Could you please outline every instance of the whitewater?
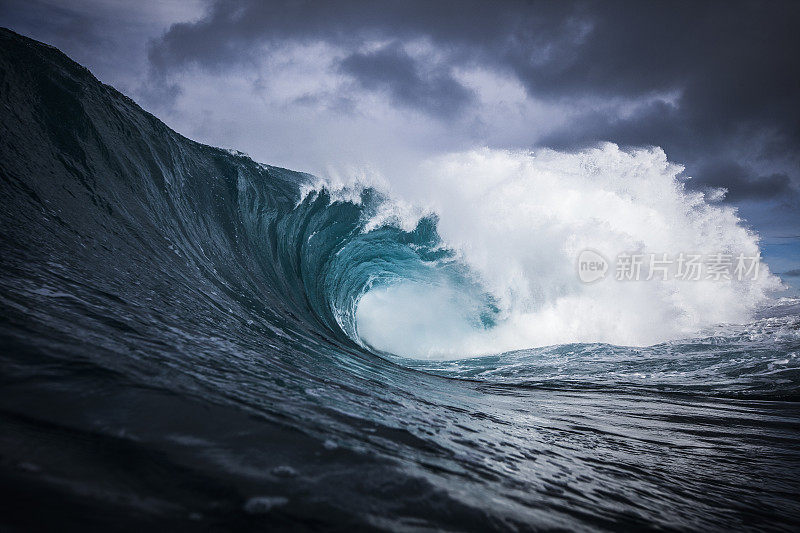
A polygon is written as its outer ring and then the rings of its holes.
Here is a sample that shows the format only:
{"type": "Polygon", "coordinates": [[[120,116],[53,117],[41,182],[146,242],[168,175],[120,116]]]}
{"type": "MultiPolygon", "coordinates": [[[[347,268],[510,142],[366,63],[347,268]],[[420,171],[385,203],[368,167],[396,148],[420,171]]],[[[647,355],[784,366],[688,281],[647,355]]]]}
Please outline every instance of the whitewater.
{"type": "MultiPolygon", "coordinates": [[[[681,253],[759,257],[758,236],[747,230],[732,208],[708,202],[704,193],[687,191],[680,166],[669,163],[661,149],[620,150],[615,144],[572,154],[543,150],[536,153],[484,149],[445,156],[423,163],[408,179],[411,192],[398,199],[386,185],[385,200],[369,215],[364,232],[390,224],[410,232],[424,216],[434,217],[440,246],[454,252],[446,261],[461,262],[462,281],[443,275],[396,276],[365,293],[356,306],[359,335],[367,344],[391,353],[421,358],[460,357],[571,342],[598,342],[639,346],[692,336],[705,327],[722,323],[744,323],[780,289],[780,282],[763,263],[747,278],[715,279],[708,275],[696,280],[652,279],[646,283],[614,282],[593,285],[582,282],[575,270],[580,251],[590,249],[610,258],[625,253],[677,256],[681,253]]],[[[340,188],[334,199],[359,203],[352,190],[365,187],[361,174],[358,183],[340,188]]]]}
{"type": "Polygon", "coordinates": [[[0,306],[0,470],[3,500],[10,505],[0,523],[17,528],[83,526],[129,530],[158,526],[173,529],[332,529],[562,530],[677,529],[792,530],[800,513],[797,498],[800,467],[800,301],[782,296],[780,281],[760,259],[758,235],[719,199],[724,191],[692,191],[682,170],[659,148],[622,149],[612,143],[577,152],[476,149],[411,164],[401,178],[362,173],[323,179],[253,161],[243,154],[202,145],[183,137],[53,48],[0,29],[0,306]],[[751,275],[679,279],[676,263],[658,275],[645,263],[639,280],[617,279],[614,261],[625,255],[751,256],[758,263],[751,275]],[[604,280],[581,280],[579,258],[586,249],[610,262],[604,280]]]}

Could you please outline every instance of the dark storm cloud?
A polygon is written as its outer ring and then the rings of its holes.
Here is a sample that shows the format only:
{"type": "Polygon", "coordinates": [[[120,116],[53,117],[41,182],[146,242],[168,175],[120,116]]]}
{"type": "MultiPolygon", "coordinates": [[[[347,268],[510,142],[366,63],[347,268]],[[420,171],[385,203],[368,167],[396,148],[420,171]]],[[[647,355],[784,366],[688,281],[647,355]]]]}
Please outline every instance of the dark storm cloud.
{"type": "Polygon", "coordinates": [[[478,50],[498,48],[507,39],[516,39],[515,32],[529,45],[542,45],[553,41],[560,28],[551,24],[567,17],[577,8],[568,4],[544,3],[531,10],[527,2],[507,2],[503,5],[487,2],[465,0],[457,2],[347,0],[335,2],[316,2],[291,0],[264,2],[257,0],[222,0],[214,3],[205,18],[196,22],[176,24],[152,49],[151,59],[159,68],[177,64],[194,63],[215,67],[251,57],[254,44],[275,43],[286,40],[307,41],[318,40],[356,45],[367,39],[395,38],[405,40],[421,37],[431,38],[440,43],[478,50]],[[530,35],[528,30],[535,30],[536,35],[530,35]]]}
{"type": "Polygon", "coordinates": [[[699,175],[703,176],[702,184],[714,187],[723,187],[728,189],[727,197],[731,200],[758,199],[767,199],[783,197],[793,193],[789,177],[783,173],[775,173],[758,177],[755,170],[731,161],[723,160],[706,163],[699,171],[699,175]]]}
{"type": "Polygon", "coordinates": [[[518,46],[523,53],[545,49],[553,43],[572,39],[583,27],[569,16],[578,8],[569,4],[544,3],[531,10],[525,2],[511,2],[499,7],[491,2],[373,2],[359,1],[329,2],[262,2],[253,0],[217,1],[205,18],[197,22],[177,24],[150,48],[150,59],[157,75],[191,64],[214,70],[254,61],[260,53],[260,46],[273,46],[288,42],[328,42],[351,50],[351,54],[340,62],[339,69],[350,74],[364,87],[387,92],[401,105],[411,105],[434,115],[450,117],[470,99],[470,92],[458,83],[449,72],[450,67],[472,62],[487,62],[498,68],[511,68],[512,64],[504,56],[518,46]],[[425,64],[413,58],[399,46],[389,46],[367,55],[357,49],[367,40],[379,40],[404,43],[415,39],[426,39],[442,51],[447,63],[442,65],[425,64]]]}
{"type": "MultiPolygon", "coordinates": [[[[686,162],[695,173],[745,138],[751,158],[767,158],[775,154],[797,166],[800,142],[800,70],[794,57],[800,46],[800,3],[568,2],[320,2],[266,2],[241,0],[215,3],[203,20],[173,26],[151,49],[150,59],[158,72],[194,63],[213,70],[252,60],[259,47],[286,42],[328,42],[352,51],[337,67],[367,89],[386,92],[396,103],[441,117],[452,117],[469,103],[470,93],[449,72],[454,66],[476,64],[514,75],[534,98],[562,103],[587,99],[648,100],[622,119],[614,108],[589,111],[547,138],[546,144],[567,149],[607,139],[625,145],[656,145],[664,147],[672,159],[686,162]],[[423,39],[440,49],[443,62],[432,66],[410,56],[399,43],[423,39]],[[357,48],[369,39],[396,43],[367,54],[357,48]],[[674,95],[674,101],[666,103],[658,95],[674,95]]],[[[731,176],[729,198],[763,197],[786,192],[795,176],[759,171],[757,162],[741,165],[750,169],[731,176]]],[[[698,185],[717,184],[720,173],[697,180],[698,185]]]]}
{"type": "Polygon", "coordinates": [[[445,69],[435,68],[427,72],[421,71],[419,64],[413,59],[397,44],[392,44],[371,53],[354,53],[340,62],[341,71],[352,75],[365,89],[386,91],[399,104],[423,110],[435,115],[449,117],[455,114],[472,99],[472,93],[452,77],[445,69]]]}
{"type": "Polygon", "coordinates": [[[606,5],[592,17],[594,25],[579,50],[566,50],[545,67],[530,67],[515,60],[516,70],[533,91],[556,96],[575,92],[588,95],[631,96],[673,92],[678,95],[673,104],[656,101],[635,110],[631,115],[621,119],[613,111],[595,112],[551,135],[546,142],[561,148],[583,146],[605,138],[626,145],[655,145],[663,147],[673,160],[686,162],[688,173],[695,176],[692,186],[726,186],[728,200],[761,199],[796,193],[798,153],[800,138],[800,107],[796,104],[800,91],[800,69],[791,51],[800,47],[797,29],[799,4],[753,3],[683,5],[665,3],[647,4],[643,10],[621,4],[606,5]],[[796,171],[793,176],[760,168],[762,160],[781,158],[796,171]],[[746,148],[746,160],[719,163],[718,158],[737,152],[740,145],[746,148]]]}
{"type": "MultiPolygon", "coordinates": [[[[223,0],[209,3],[204,15],[173,26],[150,44],[148,56],[153,78],[148,86],[136,90],[151,102],[167,101],[181,90],[172,74],[190,65],[221,74],[229,67],[256,65],[266,50],[279,50],[287,43],[327,43],[339,50],[328,68],[348,76],[356,87],[386,95],[396,107],[411,108],[449,122],[473,108],[475,96],[455,75],[458,69],[478,66],[518,79],[532,99],[571,109],[569,121],[546,129],[529,143],[567,149],[608,141],[630,146],[653,145],[664,147],[670,159],[685,163],[695,187],[726,186],[729,201],[798,195],[800,155],[800,74],[795,50],[800,49],[800,2],[599,2],[357,1],[330,2],[223,0]],[[416,53],[415,42],[431,47],[436,54],[416,53]]],[[[123,53],[137,34],[148,34],[141,22],[130,23],[132,8],[99,0],[66,5],[52,0],[7,1],[0,3],[0,16],[16,28],[66,49],[77,59],[131,89],[137,81],[123,53]]],[[[325,97],[353,100],[356,94],[325,97]]],[[[309,91],[307,101],[324,97],[309,91]]],[[[524,146],[525,138],[517,138],[513,145],[524,146]]],[[[337,106],[345,113],[352,105],[337,106]]]]}
{"type": "Polygon", "coordinates": [[[595,144],[600,140],[612,140],[622,146],[664,146],[659,140],[669,139],[679,146],[689,151],[698,148],[701,152],[708,148],[708,141],[701,150],[694,141],[695,134],[681,117],[682,113],[677,105],[660,100],[654,100],[637,106],[628,116],[619,116],[617,109],[592,111],[581,114],[578,124],[570,124],[547,135],[543,141],[546,145],[558,149],[581,148],[595,144]]]}

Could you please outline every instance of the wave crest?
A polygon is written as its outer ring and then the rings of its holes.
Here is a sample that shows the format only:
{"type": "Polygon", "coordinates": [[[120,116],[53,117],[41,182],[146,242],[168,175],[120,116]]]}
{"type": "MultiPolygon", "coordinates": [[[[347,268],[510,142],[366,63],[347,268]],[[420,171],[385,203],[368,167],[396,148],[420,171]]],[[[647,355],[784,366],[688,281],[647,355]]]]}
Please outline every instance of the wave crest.
{"type": "MultiPolygon", "coordinates": [[[[576,258],[581,250],[591,248],[612,259],[623,253],[643,254],[759,255],[758,236],[744,226],[733,208],[709,202],[702,194],[685,189],[681,166],[670,163],[660,148],[625,151],[612,144],[572,154],[553,151],[519,152],[486,149],[445,156],[425,162],[401,193],[374,194],[362,211],[361,232],[347,248],[362,247],[358,253],[346,254],[347,264],[336,268],[361,270],[360,286],[332,304],[349,336],[377,350],[414,358],[458,358],[555,344],[593,342],[639,346],[688,337],[714,324],[746,322],[781,284],[762,262],[756,279],[618,281],[612,277],[596,284],[581,283],[576,274],[576,258]],[[390,226],[401,235],[416,224],[428,225],[425,242],[399,239],[388,245],[385,233],[390,226]],[[416,251],[447,250],[446,257],[430,261],[416,251]]],[[[333,195],[355,206],[351,192],[333,195]]]]}

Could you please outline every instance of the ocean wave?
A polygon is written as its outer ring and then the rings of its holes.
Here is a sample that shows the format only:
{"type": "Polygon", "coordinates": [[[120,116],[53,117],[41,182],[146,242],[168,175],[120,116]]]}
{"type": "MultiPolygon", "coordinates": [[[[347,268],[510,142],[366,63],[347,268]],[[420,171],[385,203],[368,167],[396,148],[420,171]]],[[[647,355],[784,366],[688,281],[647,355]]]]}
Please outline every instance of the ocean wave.
{"type": "Polygon", "coordinates": [[[684,189],[673,166],[659,149],[624,151],[610,144],[580,153],[477,151],[425,162],[404,194],[375,183],[339,185],[185,139],[58,51],[0,29],[0,268],[2,371],[0,472],[22,496],[10,493],[13,523],[25,524],[26,494],[36,494],[57,520],[76,520],[73,503],[106,526],[107,517],[125,514],[127,527],[151,524],[258,527],[266,515],[278,526],[351,524],[355,528],[524,529],[534,522],[543,528],[600,529],[612,526],[727,529],[760,523],[788,529],[796,516],[797,424],[796,401],[800,382],[797,301],[768,299],[779,283],[765,268],[748,280],[580,282],[575,253],[589,247],[610,258],[621,252],[758,254],[758,240],[731,211],[684,189]]]}

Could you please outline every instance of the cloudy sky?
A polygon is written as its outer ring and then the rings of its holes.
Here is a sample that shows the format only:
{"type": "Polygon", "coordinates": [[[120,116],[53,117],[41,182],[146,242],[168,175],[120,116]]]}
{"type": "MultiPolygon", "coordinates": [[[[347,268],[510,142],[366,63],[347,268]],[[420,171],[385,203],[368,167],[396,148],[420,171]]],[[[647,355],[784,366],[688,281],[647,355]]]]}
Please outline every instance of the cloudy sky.
{"type": "Polygon", "coordinates": [[[422,2],[193,0],[179,2],[106,0],[0,0],[0,25],[56,46],[180,132],[204,143],[243,150],[259,161],[318,174],[332,174],[366,166],[387,174],[400,174],[410,163],[432,155],[480,147],[525,149],[547,147],[571,151],[607,140],[623,146],[661,146],[671,160],[685,165],[690,187],[706,191],[724,186],[726,198],[763,237],[763,250],[773,269],[795,286],[800,278],[800,99],[800,2],[422,2]]]}

